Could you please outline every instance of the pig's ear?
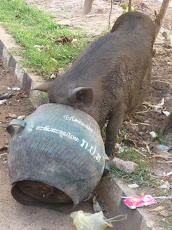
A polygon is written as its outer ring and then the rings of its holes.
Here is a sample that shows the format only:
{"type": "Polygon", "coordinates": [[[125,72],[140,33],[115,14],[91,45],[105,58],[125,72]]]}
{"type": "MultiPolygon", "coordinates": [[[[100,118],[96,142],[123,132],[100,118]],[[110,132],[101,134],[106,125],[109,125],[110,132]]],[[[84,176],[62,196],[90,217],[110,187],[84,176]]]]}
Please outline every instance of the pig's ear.
{"type": "Polygon", "coordinates": [[[52,87],[53,83],[54,82],[48,82],[50,83],[45,83],[38,86],[32,89],[33,90],[37,90],[45,92],[48,92],[51,87],[52,87]]]}
{"type": "Polygon", "coordinates": [[[71,101],[73,103],[78,103],[82,105],[82,104],[87,105],[91,105],[93,101],[93,92],[92,88],[84,87],[78,87],[74,89],[70,92],[69,97],[69,101],[71,101]]]}

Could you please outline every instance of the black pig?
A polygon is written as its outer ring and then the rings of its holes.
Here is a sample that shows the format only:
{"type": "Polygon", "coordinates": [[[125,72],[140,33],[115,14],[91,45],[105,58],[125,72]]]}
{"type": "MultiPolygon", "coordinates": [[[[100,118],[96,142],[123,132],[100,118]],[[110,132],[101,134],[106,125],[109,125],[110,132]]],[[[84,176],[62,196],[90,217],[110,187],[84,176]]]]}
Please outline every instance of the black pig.
{"type": "Polygon", "coordinates": [[[148,16],[138,12],[129,12],[119,17],[116,21],[110,33],[95,40],[87,46],[87,47],[77,59],[71,68],[51,83],[48,83],[36,88],[37,90],[47,91],[51,103],[65,104],[74,107],[78,108],[92,116],[98,123],[101,130],[106,121],[108,121],[105,146],[106,152],[108,156],[112,155],[113,153],[117,135],[121,124],[124,118],[125,114],[136,109],[143,101],[149,89],[151,76],[153,43],[155,39],[155,25],[152,20],[148,16]]]}

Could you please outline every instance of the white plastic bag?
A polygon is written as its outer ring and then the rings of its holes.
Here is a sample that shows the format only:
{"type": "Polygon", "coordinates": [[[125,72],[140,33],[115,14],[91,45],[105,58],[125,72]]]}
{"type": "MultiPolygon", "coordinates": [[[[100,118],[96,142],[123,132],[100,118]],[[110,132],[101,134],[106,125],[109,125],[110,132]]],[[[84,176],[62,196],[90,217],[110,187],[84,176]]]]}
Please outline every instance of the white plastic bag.
{"type": "Polygon", "coordinates": [[[103,230],[107,228],[108,227],[113,227],[111,223],[106,220],[103,214],[103,212],[99,212],[94,214],[89,213],[85,213],[82,211],[76,211],[78,212],[74,212],[69,215],[73,218],[73,222],[77,229],[78,230],[103,230]]]}

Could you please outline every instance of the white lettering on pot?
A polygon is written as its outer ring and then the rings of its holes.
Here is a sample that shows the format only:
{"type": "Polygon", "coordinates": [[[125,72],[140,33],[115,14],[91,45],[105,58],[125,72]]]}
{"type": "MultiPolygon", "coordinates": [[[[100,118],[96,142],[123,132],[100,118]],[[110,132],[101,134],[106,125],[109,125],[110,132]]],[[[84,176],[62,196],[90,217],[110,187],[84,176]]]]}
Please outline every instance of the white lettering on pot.
{"type": "MultiPolygon", "coordinates": [[[[54,128],[52,128],[48,126],[42,127],[44,126],[38,126],[37,125],[36,130],[40,131],[44,131],[58,134],[61,137],[66,137],[71,139],[76,142],[80,142],[79,138],[73,135],[69,132],[65,132],[65,131],[54,128]]],[[[100,154],[96,152],[96,146],[93,146],[88,143],[85,139],[82,139],[82,143],[80,143],[80,146],[89,152],[92,156],[97,162],[100,162],[101,158],[101,155],[100,154]]]]}
{"type": "Polygon", "coordinates": [[[52,128],[48,126],[43,127],[41,126],[37,126],[36,129],[37,130],[49,132],[58,134],[60,137],[67,137],[77,142],[79,142],[79,138],[73,135],[69,132],[67,132],[53,128],[52,128]]]}
{"type": "Polygon", "coordinates": [[[94,147],[89,145],[89,144],[86,140],[82,139],[82,142],[80,146],[86,149],[93,157],[94,158],[95,158],[97,162],[100,162],[101,159],[101,155],[98,153],[96,153],[96,146],[94,147]]]}
{"type": "Polygon", "coordinates": [[[64,116],[65,120],[70,121],[77,123],[82,126],[84,127],[91,132],[93,132],[93,130],[90,126],[90,125],[84,123],[80,120],[79,120],[73,116],[65,115],[64,116]]]}

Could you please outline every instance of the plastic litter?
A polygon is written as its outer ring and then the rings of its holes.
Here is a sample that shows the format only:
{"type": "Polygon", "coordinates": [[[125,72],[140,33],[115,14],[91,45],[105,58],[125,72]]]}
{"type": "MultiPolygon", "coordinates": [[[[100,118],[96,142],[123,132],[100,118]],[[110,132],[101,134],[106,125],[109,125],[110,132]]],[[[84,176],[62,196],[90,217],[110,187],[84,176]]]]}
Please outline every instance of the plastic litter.
{"type": "Polygon", "coordinates": [[[159,188],[166,189],[169,187],[167,184],[162,184],[164,185],[160,185],[159,188]]]}
{"type": "Polygon", "coordinates": [[[124,203],[131,209],[135,209],[139,207],[147,206],[156,204],[156,200],[150,195],[147,195],[138,197],[126,198],[124,201],[124,203]]]}
{"type": "Polygon", "coordinates": [[[158,111],[162,112],[163,107],[165,99],[164,101],[164,98],[162,98],[162,100],[156,105],[148,105],[151,107],[156,111],[158,112],[158,111]]]}
{"type": "Polygon", "coordinates": [[[18,87],[13,87],[12,90],[15,91],[20,91],[20,88],[18,87]]]}
{"type": "Polygon", "coordinates": [[[73,223],[76,227],[77,230],[103,230],[107,228],[108,227],[112,228],[113,227],[112,222],[121,221],[127,219],[127,215],[121,215],[108,219],[106,219],[102,211],[94,214],[88,213],[84,213],[84,212],[80,210],[81,211],[73,212],[72,212],[70,216],[73,218],[73,223]]]}
{"type": "Polygon", "coordinates": [[[128,187],[131,188],[138,188],[140,186],[135,183],[133,184],[128,184],[128,187]]]}
{"type": "Polygon", "coordinates": [[[170,147],[163,145],[159,145],[160,148],[164,150],[169,150],[170,148],[170,147]]]}
{"type": "Polygon", "coordinates": [[[11,93],[4,93],[0,95],[0,100],[2,100],[10,98],[12,95],[11,93]]]}
{"type": "Polygon", "coordinates": [[[151,138],[156,138],[157,136],[157,134],[153,131],[149,132],[149,134],[153,137],[151,138]]]}
{"type": "Polygon", "coordinates": [[[172,175],[172,171],[171,171],[167,173],[164,173],[163,177],[164,175],[164,177],[172,175]]]}
{"type": "Polygon", "coordinates": [[[5,98],[4,100],[0,100],[0,105],[5,104],[7,100],[5,98]]]}
{"type": "Polygon", "coordinates": [[[102,209],[96,198],[96,196],[94,196],[93,199],[93,208],[94,212],[98,212],[102,211],[102,209]]]}
{"type": "Polygon", "coordinates": [[[164,115],[165,114],[167,116],[171,115],[170,114],[170,112],[166,111],[162,111],[164,115]]]}

